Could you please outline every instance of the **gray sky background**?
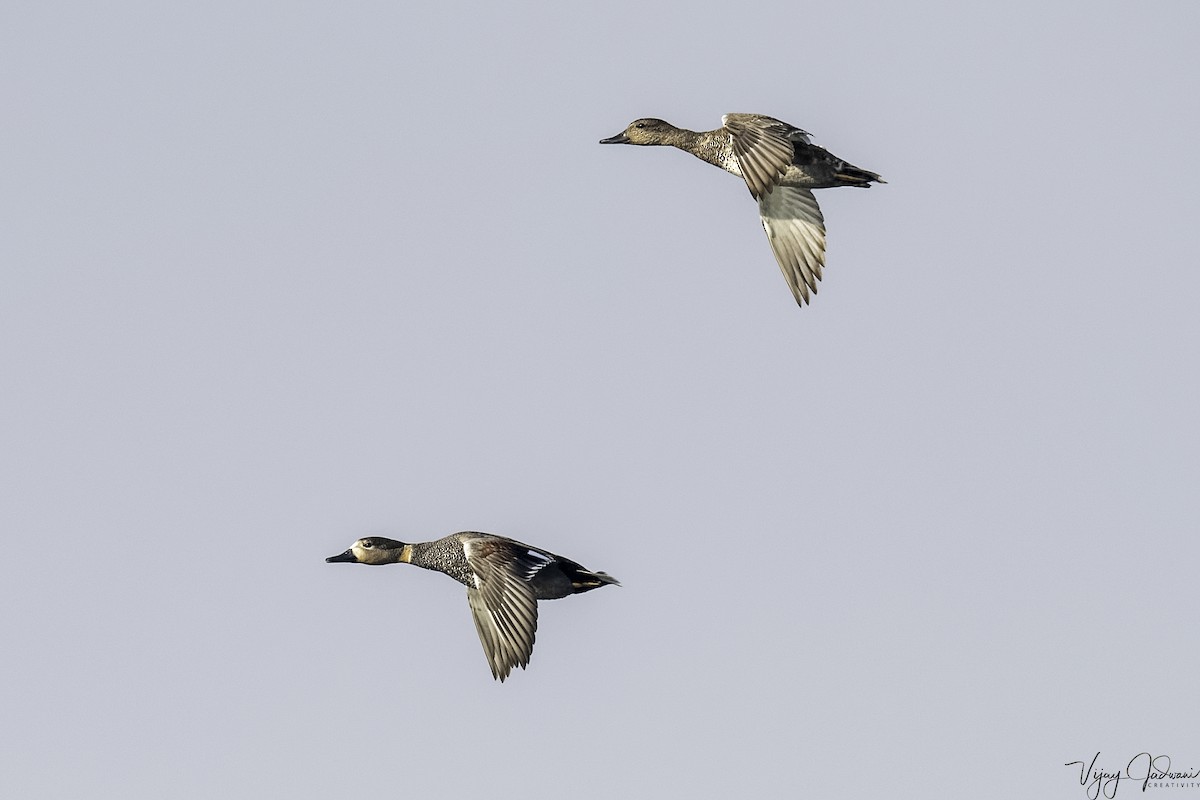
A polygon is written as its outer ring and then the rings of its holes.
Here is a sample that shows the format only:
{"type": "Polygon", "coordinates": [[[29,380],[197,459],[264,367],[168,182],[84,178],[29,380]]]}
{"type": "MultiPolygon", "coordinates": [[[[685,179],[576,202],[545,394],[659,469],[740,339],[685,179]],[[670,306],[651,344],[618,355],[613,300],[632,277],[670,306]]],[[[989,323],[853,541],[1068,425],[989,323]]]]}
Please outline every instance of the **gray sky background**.
{"type": "Polygon", "coordinates": [[[1011,3],[985,10],[956,3],[608,3],[578,4],[8,3],[1,24],[0,285],[0,607],[0,795],[23,798],[636,797],[1084,797],[1072,760],[1119,767],[1140,751],[1170,754],[1176,767],[1200,768],[1197,587],[1200,443],[1197,32],[1196,3],[1011,3]],[[812,307],[794,306],[742,182],[676,151],[597,145],[640,115],[706,130],[732,111],[770,114],[805,128],[838,155],[885,176],[888,186],[819,192],[829,231],[827,276],[812,307]],[[423,570],[326,565],[323,560],[367,533],[423,541],[464,528],[501,532],[613,573],[625,586],[544,604],[533,663],[502,686],[490,678],[460,585],[423,570]]]}

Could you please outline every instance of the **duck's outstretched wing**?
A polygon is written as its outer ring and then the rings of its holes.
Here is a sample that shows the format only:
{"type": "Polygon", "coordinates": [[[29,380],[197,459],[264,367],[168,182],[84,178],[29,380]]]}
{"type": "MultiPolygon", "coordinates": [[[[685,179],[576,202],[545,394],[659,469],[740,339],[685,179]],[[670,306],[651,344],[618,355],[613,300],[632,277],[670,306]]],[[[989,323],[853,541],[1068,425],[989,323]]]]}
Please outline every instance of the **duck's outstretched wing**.
{"type": "Polygon", "coordinates": [[[532,654],[537,626],[537,602],[528,576],[545,562],[540,556],[504,540],[489,538],[464,541],[464,549],[469,566],[474,575],[474,586],[468,586],[467,595],[478,634],[494,677],[503,682],[515,666],[526,667],[532,654]]]}
{"type": "Polygon", "coordinates": [[[731,137],[733,152],[749,190],[759,203],[761,220],[778,263],[798,304],[805,305],[817,290],[825,258],[825,228],[822,214],[812,192],[805,188],[779,185],[780,180],[792,165],[796,156],[796,147],[809,148],[811,140],[807,132],[771,117],[751,114],[726,114],[721,121],[731,137]]]}
{"type": "Polygon", "coordinates": [[[810,294],[816,294],[825,260],[825,232],[823,216],[812,192],[804,187],[776,186],[771,192],[760,198],[759,204],[762,223],[777,261],[798,304],[803,305],[809,302],[810,294]]]}
{"type": "Polygon", "coordinates": [[[751,194],[758,200],[769,194],[792,163],[795,155],[794,142],[809,143],[809,133],[789,124],[767,116],[754,114],[725,114],[722,119],[723,128],[730,134],[733,152],[751,194]]]}

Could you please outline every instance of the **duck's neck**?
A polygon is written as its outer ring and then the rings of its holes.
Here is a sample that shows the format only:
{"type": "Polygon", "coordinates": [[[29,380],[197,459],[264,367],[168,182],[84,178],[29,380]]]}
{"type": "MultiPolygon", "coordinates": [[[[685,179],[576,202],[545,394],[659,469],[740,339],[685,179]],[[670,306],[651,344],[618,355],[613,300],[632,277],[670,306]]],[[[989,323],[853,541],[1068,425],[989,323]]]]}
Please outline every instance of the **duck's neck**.
{"type": "Polygon", "coordinates": [[[669,144],[687,152],[706,162],[736,174],[740,174],[731,168],[731,164],[736,164],[732,151],[732,146],[729,136],[721,129],[713,131],[697,132],[678,128],[669,144]]]}
{"type": "Polygon", "coordinates": [[[690,151],[695,145],[701,134],[687,129],[669,126],[669,131],[662,137],[663,143],[681,149],[690,151]]]}

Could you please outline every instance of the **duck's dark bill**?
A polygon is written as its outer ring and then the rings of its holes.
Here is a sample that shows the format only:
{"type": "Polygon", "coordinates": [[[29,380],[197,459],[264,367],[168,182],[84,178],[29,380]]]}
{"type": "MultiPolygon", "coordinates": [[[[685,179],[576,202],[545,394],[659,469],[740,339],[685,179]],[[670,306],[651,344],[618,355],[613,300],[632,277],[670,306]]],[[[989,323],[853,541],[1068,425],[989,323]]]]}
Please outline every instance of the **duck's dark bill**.
{"type": "Polygon", "coordinates": [[[599,141],[601,144],[624,143],[628,143],[629,139],[623,132],[616,135],[599,141]]]}
{"type": "Polygon", "coordinates": [[[328,557],[326,560],[327,563],[340,562],[356,562],[357,560],[352,551],[349,549],[340,554],[328,557]]]}

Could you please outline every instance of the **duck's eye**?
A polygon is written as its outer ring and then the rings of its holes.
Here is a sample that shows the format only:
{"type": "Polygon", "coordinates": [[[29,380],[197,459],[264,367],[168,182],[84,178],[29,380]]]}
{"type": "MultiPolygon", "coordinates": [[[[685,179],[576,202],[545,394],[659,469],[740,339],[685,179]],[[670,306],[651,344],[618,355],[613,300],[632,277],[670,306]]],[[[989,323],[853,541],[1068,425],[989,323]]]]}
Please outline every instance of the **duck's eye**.
{"type": "Polygon", "coordinates": [[[374,541],[369,539],[365,539],[361,541],[362,548],[366,549],[370,549],[374,547],[374,541]]]}
{"type": "Polygon", "coordinates": [[[637,122],[639,123],[635,123],[634,127],[641,129],[646,127],[646,124],[641,122],[637,122]]]}

